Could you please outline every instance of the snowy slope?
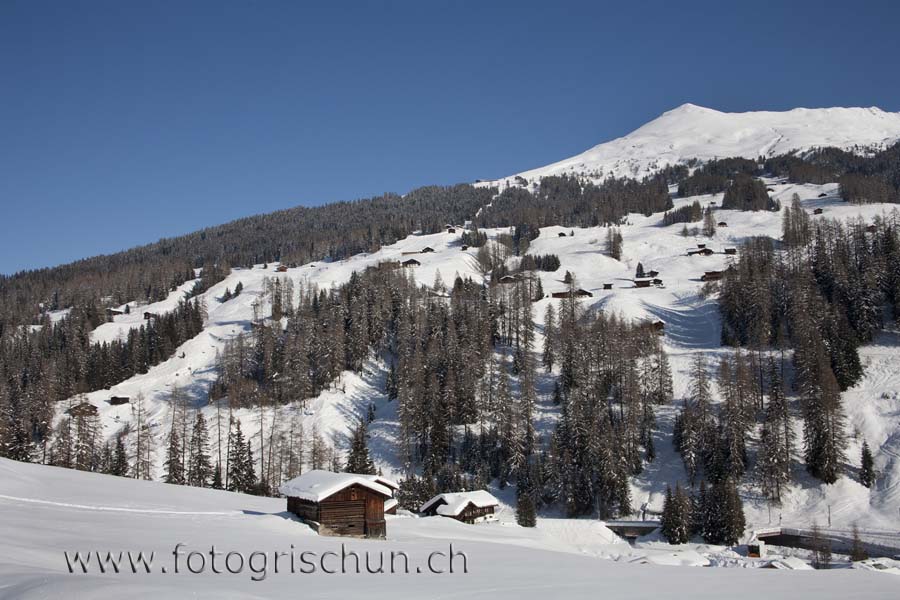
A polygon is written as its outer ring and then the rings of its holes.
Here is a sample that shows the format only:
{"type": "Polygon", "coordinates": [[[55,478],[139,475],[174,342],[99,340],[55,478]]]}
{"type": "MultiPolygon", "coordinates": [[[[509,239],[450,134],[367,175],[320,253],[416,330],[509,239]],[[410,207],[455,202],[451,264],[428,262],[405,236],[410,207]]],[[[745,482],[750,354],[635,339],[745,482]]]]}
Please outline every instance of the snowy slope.
{"type": "MultiPolygon", "coordinates": [[[[703,352],[712,364],[727,349],[720,347],[720,324],[715,299],[699,296],[703,271],[724,269],[732,258],[721,251],[755,235],[780,236],[781,218],[777,213],[728,211],[716,210],[716,220],[728,222],[711,238],[682,238],[680,225],[662,227],[662,215],[630,215],[622,230],[625,254],[620,262],[604,255],[605,227],[578,229],[547,227],[531,245],[530,253],[557,253],[563,266],[555,273],[539,273],[546,294],[565,289],[562,279],[566,269],[574,273],[580,286],[595,294],[583,302],[586,307],[613,311],[631,319],[660,319],[666,323],[664,343],[674,371],[675,405],[658,408],[657,458],[633,484],[634,506],[660,511],[665,485],[685,478],[680,459],[671,447],[671,427],[680,401],[687,393],[689,368],[693,354],[703,352]],[[665,288],[635,289],[632,280],[637,263],[659,271],[665,288]],[[687,250],[702,242],[717,251],[712,257],[687,256],[687,250]],[[612,283],[613,290],[603,290],[603,283],[612,283]]],[[[354,270],[431,246],[435,252],[415,255],[422,265],[410,271],[420,284],[431,285],[438,273],[448,286],[457,274],[481,280],[472,250],[461,251],[459,234],[440,233],[429,235],[413,235],[375,253],[355,256],[345,261],[304,265],[278,274],[271,268],[237,269],[203,296],[210,316],[205,331],[179,348],[171,359],[110,389],[91,393],[87,399],[99,407],[105,435],[111,437],[133,416],[130,405],[109,406],[108,396],[145,396],[157,450],[157,475],[161,474],[163,447],[171,417],[168,394],[174,384],[189,393],[210,424],[214,454],[216,450],[216,406],[205,406],[206,390],[215,377],[216,357],[228,340],[249,331],[255,302],[268,314],[265,280],[276,277],[325,288],[346,281],[354,270]],[[241,281],[245,292],[227,303],[218,301],[226,288],[234,289],[241,281]]],[[[868,365],[864,379],[844,396],[852,438],[848,455],[854,464],[863,438],[868,441],[876,455],[876,466],[883,474],[876,489],[868,490],[846,476],[834,486],[824,486],[805,475],[797,448],[794,486],[787,492],[783,507],[770,511],[750,484],[743,489],[750,528],[779,523],[805,528],[814,520],[824,525],[830,505],[833,526],[847,528],[859,521],[868,529],[897,532],[900,527],[900,426],[900,350],[896,333],[888,332],[861,352],[868,365]]],[[[396,452],[399,426],[395,405],[384,396],[385,364],[372,356],[361,373],[346,372],[332,388],[304,403],[280,407],[277,413],[242,410],[236,412],[257,451],[260,427],[297,418],[308,434],[315,426],[327,441],[343,451],[355,419],[374,403],[377,418],[370,428],[370,447],[377,462],[387,475],[402,476],[396,452]]],[[[894,205],[851,206],[838,199],[836,184],[805,186],[767,180],[773,196],[787,205],[796,192],[807,210],[823,208],[824,217],[846,219],[861,217],[869,222],[877,215],[888,216],[894,205]]],[[[556,422],[557,408],[551,403],[552,378],[540,373],[541,396],[535,414],[537,432],[548,436],[556,422]]],[[[502,520],[511,521],[514,493],[492,490],[508,509],[502,520]]],[[[719,195],[675,199],[676,207],[698,200],[703,204],[722,201],[719,195]]],[[[558,301],[548,298],[535,303],[534,315],[540,325],[547,304],[558,301]]],[[[535,348],[541,348],[540,326],[535,348]]]]}
{"type": "MultiPolygon", "coordinates": [[[[642,177],[668,165],[680,164],[692,158],[703,160],[730,157],[769,157],[794,151],[829,146],[847,149],[884,147],[900,139],[900,113],[889,113],[877,108],[832,108],[812,109],[800,108],[783,112],[726,113],[690,104],[685,104],[665,113],[626,136],[596,146],[576,156],[542,167],[517,174],[532,182],[549,175],[576,174],[599,180],[609,177],[642,177]]],[[[514,175],[488,184],[511,185],[514,175]]]]}
{"type": "MultiPolygon", "coordinates": [[[[368,540],[321,537],[286,513],[284,500],[140,481],[0,460],[0,515],[4,542],[0,547],[0,597],[30,599],[59,597],[96,600],[141,597],[176,598],[345,598],[357,595],[375,599],[440,598],[542,599],[552,596],[577,599],[603,597],[645,599],[661,597],[731,598],[784,597],[789,591],[796,599],[829,597],[896,598],[897,578],[888,574],[862,570],[784,571],[755,569],[668,568],[665,564],[709,564],[706,549],[637,551],[622,544],[609,544],[608,531],[597,522],[559,520],[530,530],[500,523],[471,526],[443,518],[387,517],[387,540],[368,540]],[[154,554],[149,574],[140,562],[135,575],[123,559],[121,572],[99,573],[95,563],[87,575],[74,562],[75,572],[70,574],[64,552],[122,552],[154,554]],[[454,573],[432,574],[426,570],[431,552],[449,552],[451,543],[454,551],[466,553],[466,572],[457,556],[454,573]],[[395,561],[396,573],[366,574],[366,552],[373,570],[381,563],[389,572],[391,551],[408,555],[409,573],[404,573],[403,560],[395,561]],[[347,573],[341,573],[341,548],[362,556],[359,575],[352,556],[345,562],[347,573]],[[314,574],[300,572],[303,551],[318,571],[314,574]],[[216,575],[209,553],[213,546],[218,554],[216,575]],[[177,574],[173,549],[181,543],[177,574]],[[241,552],[244,560],[228,558],[230,552],[241,552]],[[617,551],[620,561],[600,560],[598,556],[614,557],[617,551]],[[296,559],[291,573],[290,552],[296,559]],[[322,573],[321,564],[335,573],[322,573]]],[[[434,569],[447,570],[450,562],[438,555],[431,560],[434,569]]],[[[743,567],[760,567],[761,561],[744,561],[743,567]]],[[[734,567],[721,558],[715,564],[734,567]]]]}

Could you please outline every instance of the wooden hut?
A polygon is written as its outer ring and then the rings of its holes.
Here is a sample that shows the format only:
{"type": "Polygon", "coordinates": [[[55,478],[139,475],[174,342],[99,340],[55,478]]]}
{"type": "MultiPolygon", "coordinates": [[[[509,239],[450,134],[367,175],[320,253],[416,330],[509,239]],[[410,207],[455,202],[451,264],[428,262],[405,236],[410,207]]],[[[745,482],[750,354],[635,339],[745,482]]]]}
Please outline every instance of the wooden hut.
{"type": "MultiPolygon", "coordinates": [[[[592,293],[583,289],[577,289],[571,294],[577,297],[591,297],[594,295],[592,293]]],[[[563,291],[561,292],[553,292],[552,295],[553,298],[562,299],[570,297],[570,291],[563,291]]]]}
{"type": "Polygon", "coordinates": [[[144,320],[158,319],[158,315],[154,313],[150,312],[144,312],[143,315],[144,320]]]}
{"type": "Polygon", "coordinates": [[[701,281],[714,281],[721,280],[724,275],[724,271],[710,271],[706,272],[701,277],[701,281]]]}
{"type": "Polygon", "coordinates": [[[462,245],[461,250],[464,251],[468,250],[468,245],[462,245]]]}
{"type": "Polygon", "coordinates": [[[130,403],[130,397],[115,396],[111,396],[109,400],[109,405],[121,405],[130,403]]]}
{"type": "Polygon", "coordinates": [[[737,249],[735,248],[725,248],[723,252],[727,255],[736,255],[737,253],[737,249]]]}
{"type": "Polygon", "coordinates": [[[373,476],[348,473],[336,473],[320,470],[311,470],[281,485],[278,491],[287,498],[287,510],[296,515],[320,534],[329,535],[383,538],[386,534],[384,514],[385,501],[392,498],[393,491],[373,476]]]}
{"type": "Polygon", "coordinates": [[[125,311],[120,309],[114,308],[107,308],[106,311],[107,316],[112,317],[125,314],[125,311]]]}
{"type": "Polygon", "coordinates": [[[653,282],[653,278],[637,278],[633,280],[635,288],[648,288],[653,282]]]}
{"type": "Polygon", "coordinates": [[[421,264],[418,260],[414,259],[409,259],[407,260],[402,262],[402,266],[405,267],[416,267],[421,265],[421,264]]]}
{"type": "Polygon", "coordinates": [[[446,493],[435,496],[421,506],[419,512],[427,516],[439,516],[452,518],[464,523],[473,524],[485,521],[495,520],[495,511],[499,504],[497,499],[483,489],[469,492],[446,493]]]}
{"type": "Polygon", "coordinates": [[[726,227],[728,226],[727,222],[722,221],[717,223],[717,227],[726,227]]]}
{"type": "Polygon", "coordinates": [[[451,234],[455,234],[456,232],[456,228],[454,227],[448,227],[447,229],[447,233],[451,234]]]}
{"type": "Polygon", "coordinates": [[[506,275],[500,278],[499,277],[498,283],[500,284],[507,285],[516,283],[517,279],[517,278],[511,275],[506,275]]]}
{"type": "Polygon", "coordinates": [[[659,272],[655,270],[645,271],[645,276],[647,277],[654,278],[658,277],[659,273],[659,272]]]}
{"type": "Polygon", "coordinates": [[[824,212],[822,208],[815,208],[813,212],[814,215],[820,215],[824,212]]]}
{"type": "Polygon", "coordinates": [[[704,243],[698,243],[697,246],[697,248],[702,249],[706,248],[706,244],[704,243]]]}
{"type": "Polygon", "coordinates": [[[559,232],[558,235],[558,237],[567,237],[565,233],[563,232],[559,232]]]}
{"type": "Polygon", "coordinates": [[[613,288],[613,284],[611,283],[604,283],[603,285],[603,289],[606,290],[610,290],[613,288]]]}
{"type": "Polygon", "coordinates": [[[280,265],[276,268],[276,272],[283,273],[288,271],[288,267],[285,265],[280,265]]]}
{"type": "Polygon", "coordinates": [[[688,256],[700,255],[704,256],[708,256],[714,254],[713,250],[706,247],[695,250],[688,251],[688,256]]]}
{"type": "Polygon", "coordinates": [[[419,252],[422,253],[433,253],[434,251],[434,249],[430,247],[425,247],[419,252]]]}

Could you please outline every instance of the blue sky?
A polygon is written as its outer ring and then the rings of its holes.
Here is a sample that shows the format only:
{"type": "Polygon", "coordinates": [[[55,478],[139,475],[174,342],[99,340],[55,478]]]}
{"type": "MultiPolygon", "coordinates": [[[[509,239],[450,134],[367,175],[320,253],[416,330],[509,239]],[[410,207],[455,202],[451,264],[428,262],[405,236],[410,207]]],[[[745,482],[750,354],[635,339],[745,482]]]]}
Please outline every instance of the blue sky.
{"type": "Polygon", "coordinates": [[[2,0],[0,14],[0,273],[56,264],[141,244],[244,216],[302,204],[311,205],[418,187],[496,177],[555,161],[622,134],[686,101],[727,111],[844,105],[900,110],[898,3],[748,2],[736,8],[725,2],[542,2],[332,2],[178,2],[2,0]]]}

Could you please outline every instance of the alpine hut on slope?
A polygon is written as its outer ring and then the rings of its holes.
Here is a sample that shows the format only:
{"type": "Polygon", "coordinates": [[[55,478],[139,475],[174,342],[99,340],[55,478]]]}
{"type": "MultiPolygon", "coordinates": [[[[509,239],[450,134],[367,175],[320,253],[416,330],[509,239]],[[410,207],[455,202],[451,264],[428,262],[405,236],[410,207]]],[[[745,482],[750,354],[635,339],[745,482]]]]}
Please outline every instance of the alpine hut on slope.
{"type": "Polygon", "coordinates": [[[281,485],[278,491],[287,498],[287,510],[296,515],[320,534],[346,536],[383,538],[386,534],[384,511],[386,500],[392,499],[393,493],[392,488],[379,482],[380,478],[375,476],[347,473],[337,473],[320,470],[311,470],[281,485]]]}
{"type": "Polygon", "coordinates": [[[472,524],[495,519],[494,514],[496,508],[499,504],[498,500],[489,493],[483,490],[476,490],[468,492],[445,493],[435,496],[421,506],[420,513],[429,516],[440,516],[452,518],[465,523],[472,524]]]}

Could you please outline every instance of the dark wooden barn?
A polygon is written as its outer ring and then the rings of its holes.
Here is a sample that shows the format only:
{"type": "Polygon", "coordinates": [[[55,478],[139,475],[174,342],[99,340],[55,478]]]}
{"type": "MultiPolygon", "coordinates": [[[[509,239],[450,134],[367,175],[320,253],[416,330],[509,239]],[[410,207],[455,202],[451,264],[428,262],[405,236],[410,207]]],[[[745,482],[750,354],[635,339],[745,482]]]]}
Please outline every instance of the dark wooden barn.
{"type": "Polygon", "coordinates": [[[480,522],[494,520],[496,508],[500,505],[497,499],[483,489],[469,492],[446,493],[435,496],[421,506],[419,512],[427,516],[441,516],[455,519],[464,523],[473,524],[480,522]]]}
{"type": "Polygon", "coordinates": [[[282,273],[288,271],[288,267],[285,265],[280,265],[276,268],[276,272],[282,273]]]}
{"type": "Polygon", "coordinates": [[[419,252],[422,253],[433,253],[434,251],[434,249],[430,247],[425,247],[419,252]]]}
{"type": "Polygon", "coordinates": [[[603,289],[606,290],[610,290],[613,288],[613,284],[611,283],[604,283],[603,285],[603,289]]]}
{"type": "Polygon", "coordinates": [[[650,287],[653,282],[653,278],[642,278],[638,279],[634,279],[634,288],[646,288],[650,287]]]}
{"type": "Polygon", "coordinates": [[[319,470],[311,470],[283,484],[278,490],[287,498],[287,509],[322,535],[382,538],[387,534],[384,516],[385,501],[392,498],[393,490],[379,482],[374,476],[346,473],[337,473],[319,470]]]}
{"type": "Polygon", "coordinates": [[[717,223],[717,227],[726,227],[728,226],[727,222],[722,221],[717,223]]]}
{"type": "Polygon", "coordinates": [[[710,271],[706,272],[701,277],[701,281],[712,281],[721,280],[724,275],[724,271],[710,271]]]}
{"type": "Polygon", "coordinates": [[[820,215],[824,212],[822,208],[815,208],[813,212],[814,215],[820,215]]]}
{"type": "Polygon", "coordinates": [[[402,266],[405,267],[416,267],[421,265],[421,263],[417,260],[413,259],[409,259],[407,260],[402,262],[402,266]]]}
{"type": "Polygon", "coordinates": [[[708,248],[702,248],[700,249],[688,251],[688,256],[700,255],[704,256],[708,256],[714,254],[713,250],[708,248]]]}
{"type": "Polygon", "coordinates": [[[725,248],[723,252],[727,255],[736,255],[737,253],[737,249],[735,248],[725,248]]]}
{"type": "Polygon", "coordinates": [[[555,292],[551,293],[553,298],[562,299],[570,297],[570,295],[574,295],[576,297],[591,297],[594,295],[592,293],[583,289],[578,289],[571,293],[569,291],[555,292]]]}
{"type": "Polygon", "coordinates": [[[565,233],[563,232],[559,232],[558,235],[558,237],[567,237],[565,233]]]}
{"type": "Polygon", "coordinates": [[[456,232],[456,228],[452,227],[448,227],[447,229],[447,233],[451,234],[455,234],[456,232]]]}
{"type": "Polygon", "coordinates": [[[130,403],[130,398],[128,397],[116,396],[112,396],[109,400],[109,405],[121,405],[130,403]]]}

